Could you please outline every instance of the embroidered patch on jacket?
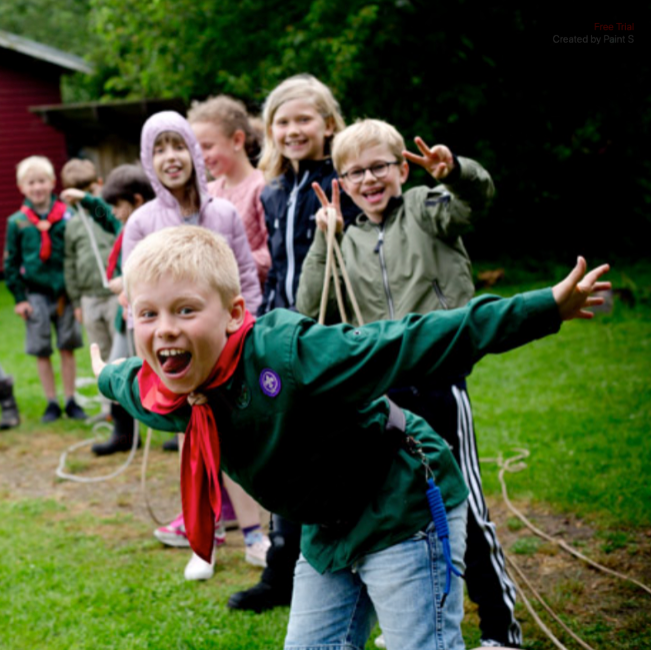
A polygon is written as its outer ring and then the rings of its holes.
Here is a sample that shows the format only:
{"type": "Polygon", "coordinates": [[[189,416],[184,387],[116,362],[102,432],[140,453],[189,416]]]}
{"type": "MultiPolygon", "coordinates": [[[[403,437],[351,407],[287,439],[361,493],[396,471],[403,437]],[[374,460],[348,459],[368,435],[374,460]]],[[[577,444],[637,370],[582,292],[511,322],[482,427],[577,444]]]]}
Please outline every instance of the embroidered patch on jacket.
{"type": "Polygon", "coordinates": [[[274,371],[270,369],[264,369],[260,375],[259,381],[262,392],[269,397],[276,397],[281,389],[281,383],[279,375],[274,371]]]}
{"type": "Polygon", "coordinates": [[[249,388],[245,382],[243,381],[241,385],[239,394],[236,403],[237,409],[245,409],[249,406],[252,397],[249,388]]]}

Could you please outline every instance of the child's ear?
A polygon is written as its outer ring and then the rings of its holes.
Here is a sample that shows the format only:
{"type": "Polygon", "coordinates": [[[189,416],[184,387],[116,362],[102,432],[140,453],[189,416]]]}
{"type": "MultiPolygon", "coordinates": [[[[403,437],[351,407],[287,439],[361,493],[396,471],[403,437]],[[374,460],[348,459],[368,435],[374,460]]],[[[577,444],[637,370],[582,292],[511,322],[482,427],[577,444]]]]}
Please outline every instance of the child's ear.
{"type": "Polygon", "coordinates": [[[145,203],[144,199],[142,195],[136,192],[133,196],[133,200],[134,209],[138,208],[144,204],[145,203]]]}
{"type": "Polygon", "coordinates": [[[243,297],[240,295],[233,300],[230,310],[230,317],[227,326],[227,333],[232,334],[238,330],[243,324],[245,315],[245,302],[243,297]]]}
{"type": "Polygon", "coordinates": [[[409,174],[409,165],[407,161],[403,160],[400,164],[399,168],[400,172],[400,180],[401,184],[403,184],[407,181],[409,174]]]}
{"type": "Polygon", "coordinates": [[[240,151],[244,146],[246,142],[246,134],[240,128],[233,133],[232,139],[235,151],[240,151]]]}
{"type": "Polygon", "coordinates": [[[334,135],[335,127],[335,122],[333,116],[328,116],[325,120],[325,127],[324,137],[331,137],[334,135]]]}

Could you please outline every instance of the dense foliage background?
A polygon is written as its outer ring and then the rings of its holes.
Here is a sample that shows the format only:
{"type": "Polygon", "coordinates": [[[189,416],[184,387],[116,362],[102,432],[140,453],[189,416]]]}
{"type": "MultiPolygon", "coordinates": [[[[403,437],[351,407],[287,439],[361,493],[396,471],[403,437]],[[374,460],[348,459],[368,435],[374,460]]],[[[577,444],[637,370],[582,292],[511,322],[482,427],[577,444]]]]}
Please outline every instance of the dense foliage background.
{"type": "MultiPolygon", "coordinates": [[[[330,85],[341,102],[347,121],[366,116],[381,117],[395,123],[409,142],[417,133],[430,142],[445,142],[457,153],[479,159],[492,173],[499,191],[493,204],[467,241],[473,257],[507,256],[540,259],[575,255],[579,251],[593,258],[645,255],[650,224],[651,186],[649,157],[641,155],[649,141],[650,103],[648,45],[642,31],[612,32],[612,36],[634,36],[634,43],[596,44],[553,44],[553,36],[604,36],[593,28],[594,22],[635,21],[635,16],[587,9],[579,21],[551,9],[494,7],[472,2],[429,3],[422,0],[167,0],[47,0],[9,0],[0,12],[0,27],[85,55],[98,69],[92,79],[79,76],[66,86],[68,99],[164,97],[198,98],[225,91],[260,105],[268,91],[288,75],[308,70],[330,85]],[[38,21],[57,28],[39,28],[38,21]]],[[[428,182],[416,172],[414,182],[428,182]]]]}

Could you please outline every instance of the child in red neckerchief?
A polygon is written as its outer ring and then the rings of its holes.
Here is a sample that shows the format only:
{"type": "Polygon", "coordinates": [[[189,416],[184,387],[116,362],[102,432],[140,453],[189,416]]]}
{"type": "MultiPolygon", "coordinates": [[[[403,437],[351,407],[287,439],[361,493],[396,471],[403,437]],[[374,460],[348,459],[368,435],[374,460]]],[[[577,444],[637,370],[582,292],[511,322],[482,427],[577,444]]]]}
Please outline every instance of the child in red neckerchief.
{"type": "Polygon", "coordinates": [[[285,649],[364,647],[377,618],[389,649],[464,649],[461,633],[467,487],[448,446],[422,418],[399,408],[384,396],[389,388],[410,380],[439,379],[475,363],[488,353],[500,353],[558,331],[564,320],[593,317],[585,308],[604,302],[591,294],[611,287],[599,278],[609,269],[606,264],[586,274],[586,262],[581,257],[568,277],[552,288],[525,293],[509,299],[483,295],[462,308],[358,326],[320,326],[311,319],[280,308],[253,321],[241,296],[235,258],[222,237],[205,229],[188,226],[161,230],[145,238],[133,251],[125,268],[125,287],[133,313],[136,344],[143,357],[105,365],[95,345],[90,350],[101,393],[121,403],[136,418],[157,430],[186,431],[181,472],[182,502],[189,541],[196,554],[209,561],[213,546],[215,515],[221,508],[218,474],[220,466],[266,509],[302,524],[301,555],[297,563],[285,649]],[[275,481],[267,481],[272,468],[275,481]]]}
{"type": "Polygon", "coordinates": [[[86,419],[87,415],[74,399],[76,368],[74,350],[82,346],[81,326],[75,319],[73,308],[66,294],[63,268],[65,227],[70,215],[66,205],[54,196],[55,178],[53,166],[46,157],[32,156],[20,162],[17,168],[17,184],[25,199],[22,208],[8,219],[4,259],[6,283],[16,302],[14,312],[25,320],[27,329],[26,353],[37,358],[38,373],[48,404],[41,420],[45,423],[58,419],[62,413],[57,397],[52,359],[51,327],[56,327],[57,343],[61,358],[61,372],[66,400],[65,413],[72,419],[86,419]]]}

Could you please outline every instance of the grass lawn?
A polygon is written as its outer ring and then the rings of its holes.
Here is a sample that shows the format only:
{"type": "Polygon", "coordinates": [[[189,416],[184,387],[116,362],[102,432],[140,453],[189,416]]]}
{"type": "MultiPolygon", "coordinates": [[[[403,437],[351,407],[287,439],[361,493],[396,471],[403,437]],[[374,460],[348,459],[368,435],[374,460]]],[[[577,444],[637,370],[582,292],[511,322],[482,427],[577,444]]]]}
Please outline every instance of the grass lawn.
{"type": "MultiPolygon", "coordinates": [[[[0,608],[0,648],[282,649],[288,609],[282,608],[260,615],[228,611],[227,596],[256,582],[260,572],[244,563],[240,533],[230,532],[213,580],[199,584],[182,579],[188,551],[164,548],[150,536],[155,525],[147,515],[139,491],[140,454],[127,472],[111,482],[91,485],[60,481],[54,475],[62,449],[91,435],[88,425],[62,420],[44,428],[39,420],[45,406],[34,361],[23,354],[24,332],[4,283],[0,283],[0,364],[16,378],[16,392],[23,420],[20,428],[0,434],[0,608]]],[[[468,379],[481,457],[509,456],[516,447],[530,450],[526,469],[507,477],[511,497],[549,534],[566,536],[578,549],[605,564],[651,584],[651,446],[647,443],[651,424],[651,264],[621,265],[610,275],[615,285],[636,299],[634,307],[616,299],[613,311],[592,321],[565,324],[560,334],[515,351],[483,360],[468,379]]],[[[531,535],[502,507],[495,465],[483,464],[485,487],[505,547],[569,624],[595,648],[649,648],[651,644],[651,595],[587,570],[531,535]]],[[[173,517],[178,506],[177,459],[159,451],[165,434],[155,434],[149,470],[149,490],[158,511],[173,517]]],[[[506,295],[542,285],[562,274],[520,264],[506,267],[505,281],[493,291],[506,295]]],[[[86,449],[72,455],[72,471],[87,475],[105,474],[124,459],[94,459],[86,449]]],[[[532,624],[530,616],[519,606],[527,648],[554,648],[532,624]]],[[[470,603],[463,631],[469,648],[478,643],[477,615],[470,603]]],[[[91,377],[87,351],[78,353],[79,377],[91,377]]],[[[92,387],[81,390],[87,397],[95,394],[92,387]]]]}

